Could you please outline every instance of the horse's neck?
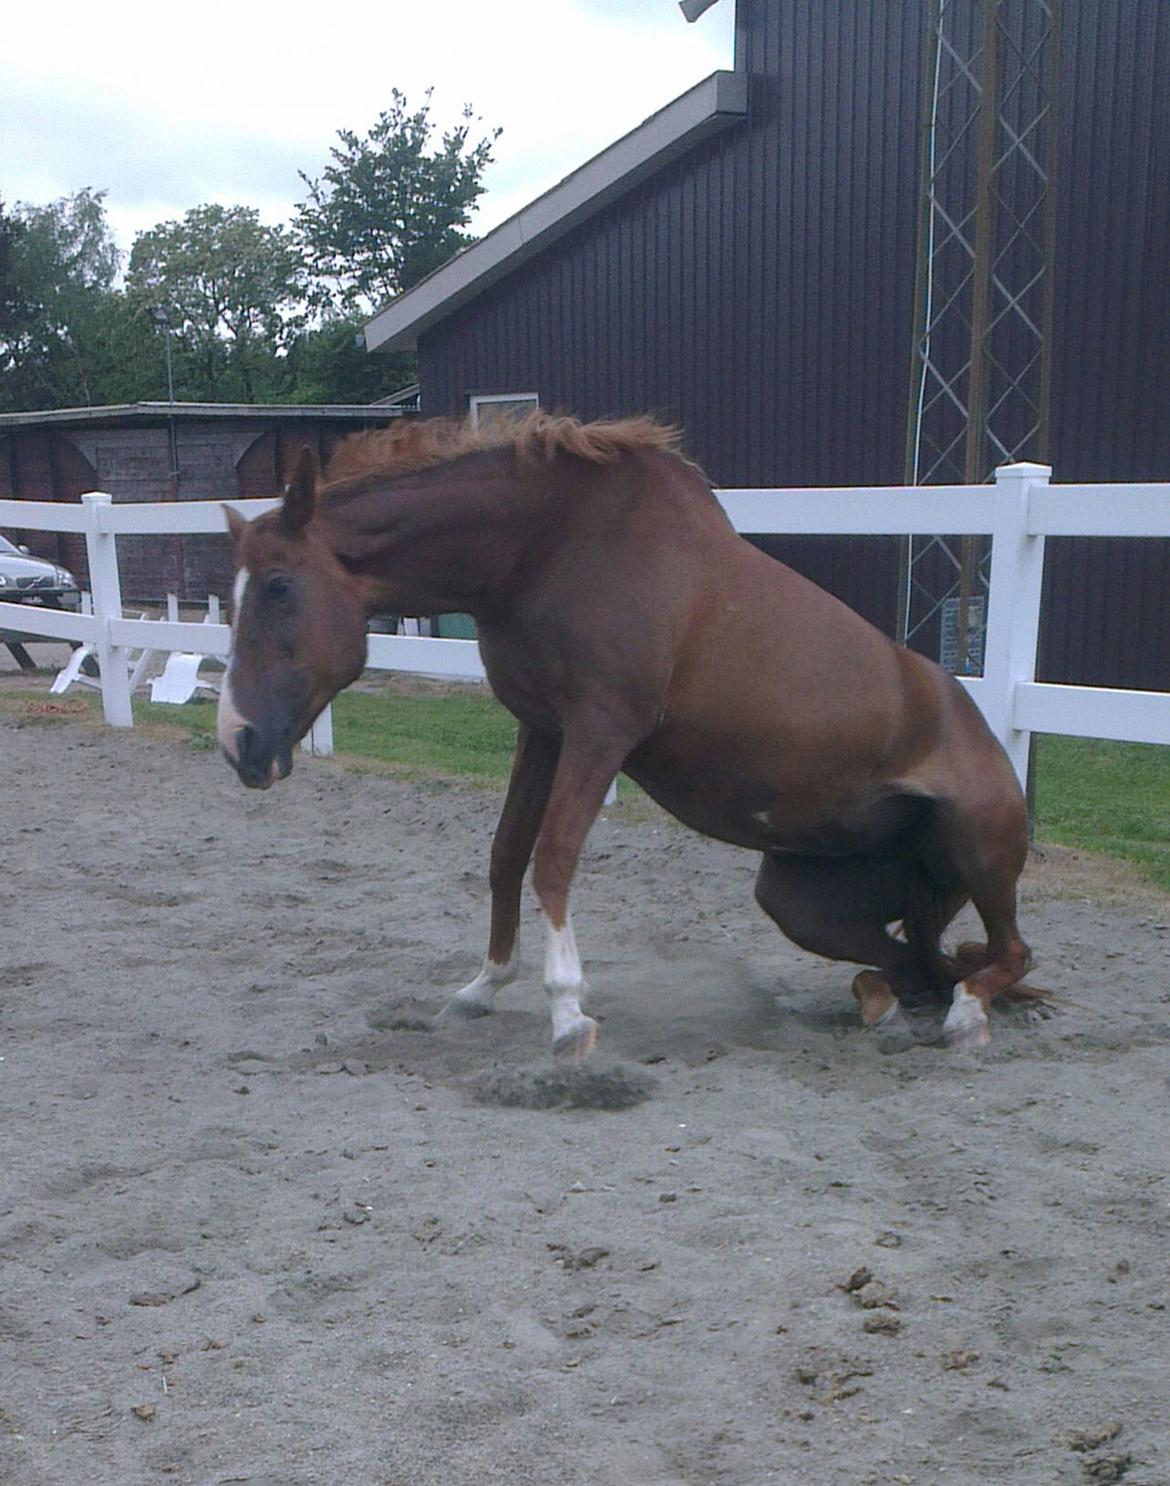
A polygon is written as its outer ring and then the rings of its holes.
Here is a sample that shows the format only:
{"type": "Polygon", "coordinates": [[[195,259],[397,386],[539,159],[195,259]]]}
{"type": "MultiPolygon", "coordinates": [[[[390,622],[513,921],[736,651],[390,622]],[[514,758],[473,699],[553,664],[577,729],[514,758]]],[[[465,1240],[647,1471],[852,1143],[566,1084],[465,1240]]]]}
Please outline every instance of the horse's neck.
{"type": "Polygon", "coordinates": [[[335,552],[365,587],[368,612],[435,613],[458,609],[477,614],[507,582],[523,540],[514,472],[495,470],[430,469],[372,489],[326,513],[326,532],[335,552]]]}

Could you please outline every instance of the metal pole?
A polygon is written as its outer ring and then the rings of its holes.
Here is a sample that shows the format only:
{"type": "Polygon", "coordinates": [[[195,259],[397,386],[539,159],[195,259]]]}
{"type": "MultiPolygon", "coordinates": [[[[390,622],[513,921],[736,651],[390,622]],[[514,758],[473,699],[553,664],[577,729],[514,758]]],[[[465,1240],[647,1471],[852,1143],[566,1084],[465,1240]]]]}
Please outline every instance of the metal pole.
{"type": "MultiPolygon", "coordinates": [[[[999,0],[984,0],[984,17],[976,197],[971,330],[964,473],[966,484],[981,484],[987,477],[987,422],[993,264],[996,235],[995,195],[992,188],[999,124],[999,0]]],[[[971,611],[983,541],[968,534],[961,543],[956,645],[956,674],[972,674],[971,611]]]]}
{"type": "MultiPolygon", "coordinates": [[[[174,501],[178,499],[179,474],[172,357],[172,333],[170,320],[168,315],[164,322],[168,394],[168,420],[170,453],[169,498],[174,501]]],[[[181,597],[186,597],[185,569],[182,538],[177,533],[173,538],[173,553],[176,569],[176,588],[181,597]]]]}

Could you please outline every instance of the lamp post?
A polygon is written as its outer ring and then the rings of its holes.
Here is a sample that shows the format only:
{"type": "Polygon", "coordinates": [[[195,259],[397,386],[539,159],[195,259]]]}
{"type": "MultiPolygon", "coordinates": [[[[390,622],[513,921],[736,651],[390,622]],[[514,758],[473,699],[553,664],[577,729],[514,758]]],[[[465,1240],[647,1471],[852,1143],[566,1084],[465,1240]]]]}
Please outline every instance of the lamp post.
{"type": "Polygon", "coordinates": [[[171,322],[169,310],[163,305],[149,306],[147,312],[153,324],[164,329],[165,333],[166,361],[168,393],[168,402],[173,405],[174,399],[171,336],[171,322]]]}
{"type": "Polygon", "coordinates": [[[171,337],[172,329],[170,314],[165,305],[149,306],[147,311],[153,324],[164,329],[168,395],[171,463],[170,478],[172,489],[172,498],[176,497],[179,477],[176,434],[174,418],[174,391],[171,337]]]}
{"type": "MultiPolygon", "coordinates": [[[[175,406],[171,339],[172,327],[170,312],[165,305],[148,306],[147,312],[153,324],[164,329],[168,396],[168,417],[170,462],[169,483],[171,500],[178,499],[179,470],[176,427],[174,413],[175,406]]],[[[177,534],[173,540],[176,571],[176,590],[181,596],[185,596],[185,580],[181,538],[177,534]]]]}

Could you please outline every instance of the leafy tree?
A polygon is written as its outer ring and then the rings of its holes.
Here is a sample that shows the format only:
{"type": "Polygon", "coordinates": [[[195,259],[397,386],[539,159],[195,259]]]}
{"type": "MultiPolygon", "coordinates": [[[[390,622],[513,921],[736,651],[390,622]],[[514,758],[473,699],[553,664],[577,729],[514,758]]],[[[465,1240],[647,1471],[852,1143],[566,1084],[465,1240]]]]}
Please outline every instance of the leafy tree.
{"type": "Polygon", "coordinates": [[[476,121],[466,108],[459,125],[438,137],[430,116],[430,92],[417,110],[395,89],[390,107],[364,137],[340,130],[331,163],[317,181],[302,176],[309,193],[291,228],[264,226],[253,208],[202,205],[139,236],[133,245],[125,286],[120,283],[121,258],[106,220],[103,192],[88,188],[44,206],[0,207],[0,408],[19,410],[161,398],[166,388],[165,338],[155,329],[150,310],[162,304],[170,316],[176,396],[189,400],[364,402],[375,400],[415,380],[411,356],[371,357],[355,340],[363,322],[377,305],[415,283],[472,240],[466,231],[499,130],[472,141],[476,121]]]}
{"type": "Polygon", "coordinates": [[[277,360],[303,319],[303,275],[299,256],[285,228],[262,225],[254,208],[205,205],[190,209],[181,220],[163,223],[134,240],[126,286],[136,308],[162,303],[167,309],[177,341],[176,392],[202,400],[260,400],[272,394],[283,374],[277,360]]]}
{"type": "Polygon", "coordinates": [[[92,403],[100,398],[95,359],[103,321],[111,325],[120,257],[105,217],[104,193],[85,189],[42,207],[18,204],[10,217],[0,217],[0,284],[0,403],[15,409],[92,403]]]}
{"type": "Polygon", "coordinates": [[[351,314],[366,315],[434,270],[473,239],[465,232],[472,209],[483,190],[482,178],[500,129],[471,144],[472,110],[465,107],[460,125],[443,134],[437,148],[433,143],[435,127],[430,118],[430,89],[421,108],[410,111],[405,95],[394,89],[390,106],[363,138],[349,130],[338,131],[340,146],[331,149],[332,162],[316,181],[301,173],[310,195],[298,207],[294,223],[315,287],[316,303],[351,314]]]}
{"type": "Polygon", "coordinates": [[[327,316],[321,323],[304,331],[291,346],[286,361],[289,376],[287,395],[290,401],[301,403],[367,403],[376,401],[414,382],[417,376],[416,363],[412,352],[371,356],[361,341],[362,317],[327,316]]]}
{"type": "Polygon", "coordinates": [[[24,307],[16,280],[16,266],[23,248],[24,226],[17,218],[7,213],[0,197],[0,357],[4,357],[4,350],[10,338],[18,334],[24,318],[24,307]]]}

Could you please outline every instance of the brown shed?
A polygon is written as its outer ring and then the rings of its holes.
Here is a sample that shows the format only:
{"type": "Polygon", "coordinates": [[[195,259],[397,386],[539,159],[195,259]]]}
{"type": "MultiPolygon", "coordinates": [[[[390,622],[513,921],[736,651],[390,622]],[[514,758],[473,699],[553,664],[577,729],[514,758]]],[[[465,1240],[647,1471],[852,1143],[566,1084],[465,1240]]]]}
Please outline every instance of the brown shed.
{"type": "MultiPolygon", "coordinates": [[[[344,436],[403,417],[400,407],[381,405],[260,406],[146,402],[121,406],[0,414],[0,498],[75,502],[84,491],[107,491],[116,501],[211,500],[270,496],[282,485],[291,463],[306,445],[324,462],[344,436]]],[[[227,537],[125,537],[118,543],[125,601],[157,601],[170,591],[190,600],[230,592],[232,567],[227,537]]],[[[36,553],[71,568],[83,585],[89,584],[83,537],[30,529],[9,532],[36,553]]]]}

